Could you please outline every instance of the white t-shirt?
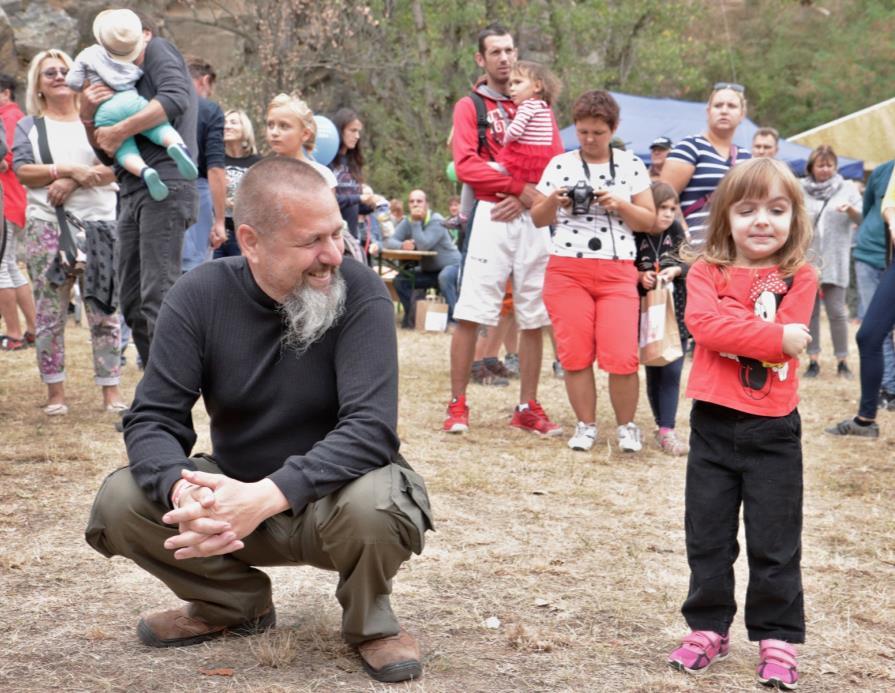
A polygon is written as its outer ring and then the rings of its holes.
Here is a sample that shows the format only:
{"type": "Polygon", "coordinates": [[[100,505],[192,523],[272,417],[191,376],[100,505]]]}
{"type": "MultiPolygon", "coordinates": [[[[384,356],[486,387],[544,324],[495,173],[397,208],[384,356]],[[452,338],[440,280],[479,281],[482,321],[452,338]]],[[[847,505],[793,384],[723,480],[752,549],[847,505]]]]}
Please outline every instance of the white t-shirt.
{"type": "MultiPolygon", "coordinates": [[[[592,259],[614,259],[635,260],[636,250],[633,233],[619,216],[608,213],[594,201],[588,214],[576,216],[571,213],[571,208],[559,208],[556,223],[552,228],[551,253],[557,256],[592,259]]],[[[606,188],[630,202],[634,195],[648,189],[650,185],[649,175],[642,161],[631,152],[612,148],[611,152],[614,165],[614,181],[610,162],[599,164],[589,163],[585,165],[578,149],[555,156],[548,164],[537,187],[542,194],[549,195],[558,187],[572,188],[580,181],[585,181],[595,189],[606,188]]]]}
{"type": "MultiPolygon", "coordinates": [[[[80,120],[60,121],[45,118],[49,149],[55,164],[76,164],[91,166],[100,163],[88,141],[85,129],[80,120]]],[[[84,221],[112,221],[116,219],[117,185],[113,183],[107,185],[75,189],[64,203],[65,210],[84,221]]],[[[37,130],[32,116],[20,120],[17,124],[13,152],[14,156],[13,165],[14,170],[25,164],[44,164],[40,155],[37,130]]],[[[26,217],[56,222],[55,208],[47,201],[47,186],[41,187],[26,187],[27,195],[26,217]]]]}
{"type": "Polygon", "coordinates": [[[336,187],[338,184],[335,175],[330,168],[310,159],[303,159],[302,161],[312,166],[325,180],[327,184],[331,189],[336,187]]]}

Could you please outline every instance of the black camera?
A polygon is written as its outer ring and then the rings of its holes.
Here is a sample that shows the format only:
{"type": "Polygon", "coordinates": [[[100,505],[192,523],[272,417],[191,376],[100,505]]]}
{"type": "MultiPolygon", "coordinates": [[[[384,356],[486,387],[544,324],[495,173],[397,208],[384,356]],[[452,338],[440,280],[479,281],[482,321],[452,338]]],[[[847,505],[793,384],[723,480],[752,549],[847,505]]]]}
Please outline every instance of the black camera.
{"type": "Polygon", "coordinates": [[[577,216],[587,214],[594,200],[594,189],[585,180],[579,180],[577,184],[572,188],[567,190],[566,194],[572,203],[572,214],[577,216]]]}

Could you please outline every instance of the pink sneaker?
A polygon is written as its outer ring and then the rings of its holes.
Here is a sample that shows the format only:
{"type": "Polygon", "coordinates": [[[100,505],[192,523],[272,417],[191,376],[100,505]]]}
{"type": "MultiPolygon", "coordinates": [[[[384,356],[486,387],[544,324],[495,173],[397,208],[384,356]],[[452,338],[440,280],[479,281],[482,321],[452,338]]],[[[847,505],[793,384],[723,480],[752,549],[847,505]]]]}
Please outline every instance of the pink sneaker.
{"type": "Polygon", "coordinates": [[[689,673],[700,673],[709,667],[714,661],[721,660],[727,657],[729,653],[729,638],[727,634],[722,635],[712,631],[693,631],[683,638],[680,646],[669,655],[667,661],[674,668],[689,673]]]}
{"type": "Polygon", "coordinates": [[[757,668],[757,677],[759,682],[764,685],[786,690],[796,690],[799,677],[797,665],[797,650],[792,644],[776,639],[766,639],[760,641],[760,663],[757,668]]]}

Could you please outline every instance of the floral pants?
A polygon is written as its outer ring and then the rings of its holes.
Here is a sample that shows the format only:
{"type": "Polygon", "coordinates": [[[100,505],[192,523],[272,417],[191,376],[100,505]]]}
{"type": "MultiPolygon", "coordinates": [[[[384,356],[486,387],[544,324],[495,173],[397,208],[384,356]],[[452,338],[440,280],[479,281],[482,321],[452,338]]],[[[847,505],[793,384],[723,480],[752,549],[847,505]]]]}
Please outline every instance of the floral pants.
{"type": "MultiPolygon", "coordinates": [[[[59,248],[59,229],[56,223],[38,219],[28,219],[24,235],[28,269],[31,277],[36,310],[36,347],[38,366],[42,381],[46,384],[63,382],[65,378],[64,367],[64,333],[71,290],[75,278],[69,278],[63,285],[53,284],[46,277],[59,248]]],[[[84,306],[91,334],[95,379],[96,385],[109,386],[120,384],[120,333],[118,312],[107,314],[90,300],[84,300],[84,306]]]]}

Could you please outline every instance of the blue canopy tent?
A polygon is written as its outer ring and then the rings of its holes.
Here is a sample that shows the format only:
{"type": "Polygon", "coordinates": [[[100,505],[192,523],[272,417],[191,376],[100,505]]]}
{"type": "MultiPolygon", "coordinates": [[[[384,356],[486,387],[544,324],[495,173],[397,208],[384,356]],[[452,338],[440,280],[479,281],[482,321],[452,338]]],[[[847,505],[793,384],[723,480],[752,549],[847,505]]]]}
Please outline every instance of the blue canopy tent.
{"type": "MultiPolygon", "coordinates": [[[[676,142],[687,136],[703,132],[706,127],[706,103],[684,101],[672,99],[637,96],[613,92],[613,96],[619,105],[621,113],[617,136],[648,165],[650,161],[650,145],[657,137],[664,136],[676,142]]],[[[810,148],[781,139],[778,158],[788,163],[796,175],[803,176],[810,148]]],[[[844,177],[863,181],[864,173],[863,162],[839,156],[839,171],[844,177]]],[[[753,135],[758,126],[747,118],[738,127],[734,141],[738,147],[750,149],[753,135]]],[[[573,124],[560,130],[565,151],[577,148],[578,144],[573,124]]]]}

